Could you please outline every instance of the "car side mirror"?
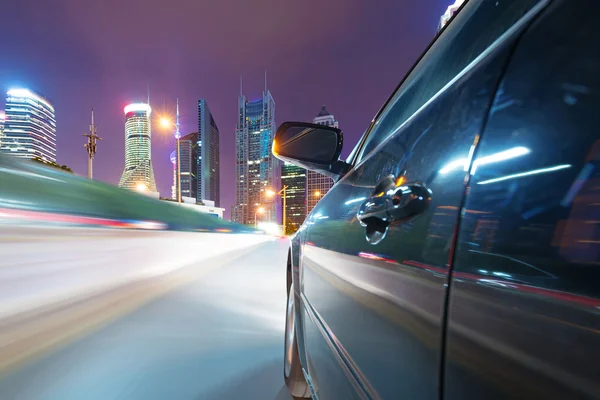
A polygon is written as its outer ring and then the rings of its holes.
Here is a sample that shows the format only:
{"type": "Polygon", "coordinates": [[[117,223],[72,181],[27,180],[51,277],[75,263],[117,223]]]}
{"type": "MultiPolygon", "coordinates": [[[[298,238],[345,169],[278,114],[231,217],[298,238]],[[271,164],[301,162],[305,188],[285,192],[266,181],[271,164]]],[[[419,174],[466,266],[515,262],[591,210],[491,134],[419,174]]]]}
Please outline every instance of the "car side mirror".
{"type": "Polygon", "coordinates": [[[284,122],[277,130],[273,142],[273,154],[281,160],[309,170],[315,171],[334,178],[344,174],[347,170],[347,164],[339,159],[342,148],[343,140],[342,131],[337,128],[321,125],[302,122],[284,122]]]}

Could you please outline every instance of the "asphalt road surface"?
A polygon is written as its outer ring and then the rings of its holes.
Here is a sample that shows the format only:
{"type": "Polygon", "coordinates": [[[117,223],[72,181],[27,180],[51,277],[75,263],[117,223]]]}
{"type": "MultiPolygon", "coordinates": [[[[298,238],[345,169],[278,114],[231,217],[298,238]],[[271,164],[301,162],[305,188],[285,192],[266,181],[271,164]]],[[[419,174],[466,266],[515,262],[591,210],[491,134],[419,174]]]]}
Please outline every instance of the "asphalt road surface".
{"type": "MultiPolygon", "coordinates": [[[[73,327],[82,326],[70,339],[57,340],[43,352],[12,366],[0,377],[0,400],[14,400],[173,399],[191,400],[210,399],[291,399],[283,384],[282,369],[283,341],[285,317],[285,269],[287,240],[277,240],[261,244],[203,274],[189,273],[165,290],[146,290],[145,301],[132,301],[130,297],[115,297],[115,302],[106,304],[102,323],[86,323],[84,317],[68,324],[73,327]]],[[[207,263],[200,262],[187,270],[207,270],[207,263]]],[[[44,334],[38,341],[50,336],[44,334]]]]}

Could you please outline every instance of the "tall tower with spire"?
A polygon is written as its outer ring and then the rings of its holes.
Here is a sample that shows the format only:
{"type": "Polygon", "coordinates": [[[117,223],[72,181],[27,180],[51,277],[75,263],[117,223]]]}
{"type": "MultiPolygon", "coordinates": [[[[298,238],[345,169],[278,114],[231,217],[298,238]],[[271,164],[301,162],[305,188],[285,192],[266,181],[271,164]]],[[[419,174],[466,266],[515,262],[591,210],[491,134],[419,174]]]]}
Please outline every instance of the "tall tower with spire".
{"type": "Polygon", "coordinates": [[[232,220],[239,223],[248,224],[254,223],[254,216],[259,207],[265,208],[264,219],[274,222],[277,220],[277,199],[266,196],[266,190],[278,189],[279,172],[278,163],[271,151],[272,143],[276,128],[275,121],[275,102],[267,87],[266,72],[265,73],[265,87],[261,97],[250,101],[243,94],[242,82],[240,78],[240,94],[238,100],[238,120],[236,128],[236,201],[231,213],[232,220]]]}

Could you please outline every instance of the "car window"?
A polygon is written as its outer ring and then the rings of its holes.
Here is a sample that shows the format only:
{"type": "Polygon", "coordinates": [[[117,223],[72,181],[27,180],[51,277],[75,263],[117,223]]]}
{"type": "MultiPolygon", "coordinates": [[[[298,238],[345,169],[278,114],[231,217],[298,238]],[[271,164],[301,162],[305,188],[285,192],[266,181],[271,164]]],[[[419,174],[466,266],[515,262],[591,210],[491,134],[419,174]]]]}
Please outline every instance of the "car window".
{"type": "MultiPolygon", "coordinates": [[[[500,83],[471,164],[468,190],[462,207],[452,270],[447,316],[445,371],[443,397],[447,399],[504,399],[509,398],[556,399],[599,398],[600,369],[592,367],[600,356],[599,314],[600,282],[600,134],[598,128],[598,110],[600,102],[600,31],[596,28],[600,3],[594,0],[566,0],[553,2],[522,36],[500,83]]],[[[447,176],[464,176],[464,168],[451,162],[445,170],[447,176]]]]}
{"type": "Polygon", "coordinates": [[[433,96],[455,77],[499,37],[541,0],[470,0],[460,11],[405,79],[368,134],[360,153],[358,161],[368,154],[388,137],[433,96]]]}
{"type": "Polygon", "coordinates": [[[499,87],[489,120],[476,154],[457,254],[456,271],[490,276],[592,296],[598,296],[600,230],[594,227],[598,225],[600,197],[600,134],[597,128],[600,79],[596,71],[600,63],[600,53],[592,39],[600,35],[583,30],[572,32],[567,28],[558,28],[546,23],[551,28],[533,30],[514,57],[503,82],[499,87]],[[539,46],[551,33],[561,44],[553,46],[539,46]]]}

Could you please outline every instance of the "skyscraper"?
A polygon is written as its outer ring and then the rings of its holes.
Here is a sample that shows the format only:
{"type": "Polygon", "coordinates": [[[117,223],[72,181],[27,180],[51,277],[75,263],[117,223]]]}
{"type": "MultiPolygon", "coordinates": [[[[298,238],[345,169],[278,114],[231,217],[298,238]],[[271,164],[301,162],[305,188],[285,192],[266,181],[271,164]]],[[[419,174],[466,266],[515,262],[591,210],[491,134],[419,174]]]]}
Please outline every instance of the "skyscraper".
{"type": "MultiPolygon", "coordinates": [[[[325,175],[312,171],[307,171],[306,179],[307,199],[307,214],[310,213],[322,196],[326,194],[333,185],[333,180],[325,175]]],[[[332,114],[328,112],[324,104],[317,116],[313,119],[313,123],[338,128],[339,126],[338,122],[332,114]]]]}
{"type": "Polygon", "coordinates": [[[0,148],[2,143],[3,138],[4,128],[5,119],[5,115],[4,111],[0,110],[0,148]]]}
{"type": "Polygon", "coordinates": [[[220,179],[219,130],[207,104],[203,98],[198,101],[198,135],[196,164],[197,186],[197,200],[200,201],[201,199],[214,201],[216,206],[220,207],[220,179]]]}
{"type": "Polygon", "coordinates": [[[261,205],[265,210],[265,220],[275,221],[277,217],[276,208],[276,199],[268,197],[265,192],[269,189],[276,189],[278,164],[271,151],[275,128],[275,102],[267,88],[265,78],[265,88],[261,98],[250,101],[244,96],[241,87],[238,105],[239,114],[236,129],[236,201],[231,214],[233,222],[253,224],[256,211],[261,205]]]}
{"type": "Polygon", "coordinates": [[[286,234],[290,234],[296,232],[303,222],[307,215],[306,176],[307,170],[284,161],[281,168],[281,180],[282,186],[287,186],[285,208],[286,206],[286,234]]]}
{"type": "Polygon", "coordinates": [[[37,157],[48,162],[56,162],[56,124],[54,108],[48,100],[38,94],[26,89],[12,89],[7,92],[3,138],[0,145],[1,152],[24,158],[32,158],[37,157]]]}
{"type": "Polygon", "coordinates": [[[197,181],[197,169],[199,134],[196,132],[183,136],[180,140],[180,177],[181,181],[180,185],[181,191],[181,196],[195,198],[199,201],[201,199],[197,197],[198,182],[197,181]]]}
{"type": "Polygon", "coordinates": [[[449,21],[456,12],[464,2],[464,0],[455,0],[454,4],[450,5],[447,9],[445,13],[441,16],[439,25],[438,26],[438,31],[442,29],[449,21]]]}
{"type": "Polygon", "coordinates": [[[156,192],[156,185],[151,160],[151,108],[149,104],[143,103],[128,104],[124,109],[125,117],[125,168],[119,183],[119,187],[135,190],[148,190],[152,192],[156,192]]]}
{"type": "Polygon", "coordinates": [[[171,152],[170,156],[170,160],[173,166],[173,183],[171,188],[172,192],[171,193],[171,197],[173,200],[177,200],[177,159],[176,150],[175,150],[171,152]]]}

